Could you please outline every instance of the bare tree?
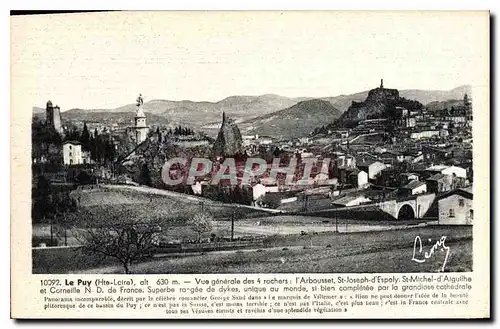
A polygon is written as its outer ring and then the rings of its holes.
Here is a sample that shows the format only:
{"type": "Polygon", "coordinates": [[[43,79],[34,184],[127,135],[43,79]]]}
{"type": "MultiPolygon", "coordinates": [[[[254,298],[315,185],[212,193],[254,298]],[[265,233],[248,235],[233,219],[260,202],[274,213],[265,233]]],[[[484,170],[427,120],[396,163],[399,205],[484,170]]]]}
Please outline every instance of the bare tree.
{"type": "Polygon", "coordinates": [[[194,231],[198,234],[198,239],[201,240],[202,235],[205,233],[211,232],[213,228],[213,218],[210,214],[206,213],[197,213],[187,221],[187,225],[190,225],[194,231]]]}
{"type": "Polygon", "coordinates": [[[151,255],[158,243],[163,221],[157,216],[141,219],[139,213],[133,209],[127,208],[116,209],[108,207],[97,207],[84,213],[79,215],[73,230],[76,237],[82,244],[83,251],[92,256],[96,257],[101,261],[108,257],[117,259],[122,265],[126,274],[130,273],[131,264],[151,255]]]}

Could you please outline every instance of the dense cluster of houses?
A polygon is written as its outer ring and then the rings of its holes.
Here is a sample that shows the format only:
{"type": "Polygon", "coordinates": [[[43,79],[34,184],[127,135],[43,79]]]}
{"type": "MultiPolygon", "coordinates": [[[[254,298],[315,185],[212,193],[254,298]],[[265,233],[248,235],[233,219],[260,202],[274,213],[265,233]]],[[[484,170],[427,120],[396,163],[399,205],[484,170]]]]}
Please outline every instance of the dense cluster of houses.
{"type": "Polygon", "coordinates": [[[350,207],[385,199],[435,193],[440,203],[439,218],[442,223],[470,224],[472,220],[472,185],[473,181],[472,160],[472,109],[469,97],[465,94],[462,106],[432,112],[426,111],[409,111],[401,107],[395,109],[399,112],[394,121],[390,122],[386,119],[372,119],[361,121],[356,127],[349,129],[329,130],[328,134],[285,141],[277,141],[270,138],[258,136],[246,136],[245,145],[251,152],[264,145],[268,149],[275,147],[301,158],[331,159],[328,172],[312,172],[311,177],[312,184],[306,188],[290,185],[286,186],[270,186],[260,183],[254,185],[254,200],[265,199],[265,194],[282,193],[283,207],[290,208],[290,200],[294,197],[299,204],[305,188],[309,194],[320,193],[325,193],[325,185],[329,199],[329,203],[322,203],[322,207],[350,207]],[[452,205],[455,198],[461,200],[455,205],[460,211],[445,211],[443,207],[452,205]],[[387,124],[395,124],[396,128],[392,135],[387,135],[387,124]]]}
{"type": "MultiPolygon", "coordinates": [[[[299,184],[298,180],[303,178],[303,167],[297,168],[295,180],[285,182],[285,176],[271,183],[260,177],[252,177],[245,188],[252,190],[253,201],[256,205],[269,206],[268,198],[280,201],[274,203],[274,207],[289,209],[303,209],[301,202],[314,195],[318,201],[324,196],[325,201],[309,202],[307,210],[319,210],[330,207],[349,207],[396,198],[401,198],[434,193],[439,201],[438,217],[442,223],[470,224],[473,218],[472,203],[472,109],[470,99],[465,94],[462,106],[436,111],[410,111],[402,107],[397,107],[394,119],[369,119],[359,122],[356,127],[331,130],[326,133],[289,140],[278,140],[270,136],[246,135],[239,137],[242,151],[247,157],[260,156],[264,153],[296,160],[313,159],[323,165],[313,167],[306,184],[299,184]],[[389,135],[387,129],[389,125],[396,127],[389,135]]],[[[81,142],[69,140],[62,144],[63,161],[65,165],[92,164],[90,153],[82,150],[81,142]]],[[[172,144],[185,148],[209,145],[209,140],[194,134],[188,134],[169,139],[172,144]]],[[[192,186],[193,194],[203,194],[203,187],[209,184],[209,178],[196,180],[192,186]]],[[[134,133],[145,128],[145,115],[136,115],[144,124],[134,126],[134,133]]],[[[243,173],[249,169],[242,165],[237,168],[243,175],[252,173],[243,173]]],[[[221,164],[214,162],[214,169],[221,164]]]]}

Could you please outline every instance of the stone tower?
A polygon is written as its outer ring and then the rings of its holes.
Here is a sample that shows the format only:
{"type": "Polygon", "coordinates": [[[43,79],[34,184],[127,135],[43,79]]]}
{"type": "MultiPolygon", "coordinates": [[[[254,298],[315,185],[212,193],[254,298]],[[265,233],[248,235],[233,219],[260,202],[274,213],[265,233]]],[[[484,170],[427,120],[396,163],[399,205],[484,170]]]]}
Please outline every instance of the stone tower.
{"type": "Polygon", "coordinates": [[[464,108],[465,106],[468,110],[469,107],[471,107],[471,101],[466,92],[463,99],[464,108]]]}
{"type": "Polygon", "coordinates": [[[135,132],[136,144],[140,144],[146,140],[148,132],[149,132],[149,128],[146,124],[146,117],[143,110],[143,101],[142,94],[140,94],[136,101],[137,111],[136,109],[135,122],[135,127],[134,125],[135,132]]]}
{"type": "Polygon", "coordinates": [[[46,105],[46,124],[60,134],[62,133],[62,128],[60,110],[59,106],[53,106],[52,102],[49,100],[46,105]]]}

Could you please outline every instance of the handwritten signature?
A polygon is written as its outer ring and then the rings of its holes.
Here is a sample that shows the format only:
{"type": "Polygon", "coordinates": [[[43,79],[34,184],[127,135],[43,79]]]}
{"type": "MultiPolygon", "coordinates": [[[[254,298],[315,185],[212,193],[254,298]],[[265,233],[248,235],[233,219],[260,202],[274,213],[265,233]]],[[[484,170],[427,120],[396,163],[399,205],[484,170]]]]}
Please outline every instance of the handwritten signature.
{"type": "MultiPolygon", "coordinates": [[[[444,272],[445,267],[447,262],[450,251],[450,247],[445,246],[446,236],[442,236],[430,249],[429,251],[423,252],[423,245],[420,236],[416,236],[414,242],[413,254],[412,261],[419,263],[424,263],[428,259],[432,257],[436,251],[440,248],[446,252],[445,258],[442,266],[439,272],[444,272]]],[[[431,239],[428,240],[431,242],[431,239]]]]}

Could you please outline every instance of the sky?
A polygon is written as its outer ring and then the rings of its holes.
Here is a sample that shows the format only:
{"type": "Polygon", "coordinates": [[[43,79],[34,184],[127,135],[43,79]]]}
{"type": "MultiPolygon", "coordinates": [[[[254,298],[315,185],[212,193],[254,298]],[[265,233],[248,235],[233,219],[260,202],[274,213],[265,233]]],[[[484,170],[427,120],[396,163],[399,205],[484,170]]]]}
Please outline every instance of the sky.
{"type": "Polygon", "coordinates": [[[383,77],[385,87],[401,89],[431,89],[448,90],[464,84],[483,84],[488,60],[489,20],[487,12],[466,13],[452,12],[370,12],[115,12],[107,13],[19,16],[11,18],[11,88],[22,88],[22,95],[36,106],[43,107],[49,99],[63,111],[73,108],[114,108],[134,102],[140,92],[146,101],[156,99],[207,101],[217,101],[232,95],[257,95],[271,93],[291,97],[322,97],[359,92],[377,87],[383,77]]]}

